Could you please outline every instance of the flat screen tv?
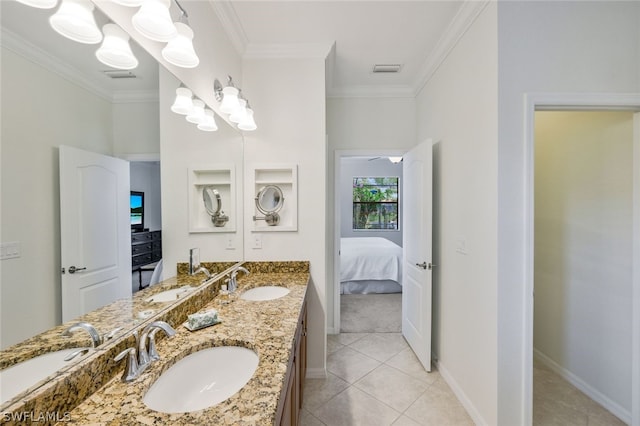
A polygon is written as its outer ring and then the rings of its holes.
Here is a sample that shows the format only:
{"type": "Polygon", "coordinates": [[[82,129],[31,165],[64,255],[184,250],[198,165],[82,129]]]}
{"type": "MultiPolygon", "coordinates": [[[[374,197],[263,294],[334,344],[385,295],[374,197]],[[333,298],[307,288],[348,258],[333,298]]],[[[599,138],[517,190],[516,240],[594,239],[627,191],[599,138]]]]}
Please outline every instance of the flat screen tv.
{"type": "Polygon", "coordinates": [[[131,231],[144,231],[144,192],[134,191],[130,191],[130,215],[131,231]]]}

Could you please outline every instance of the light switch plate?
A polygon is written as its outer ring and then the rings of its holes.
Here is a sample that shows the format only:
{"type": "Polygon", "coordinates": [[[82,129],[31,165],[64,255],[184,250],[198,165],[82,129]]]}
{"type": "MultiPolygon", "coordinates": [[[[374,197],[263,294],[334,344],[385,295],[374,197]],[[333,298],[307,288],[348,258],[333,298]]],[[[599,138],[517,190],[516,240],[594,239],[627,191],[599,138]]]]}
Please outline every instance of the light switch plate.
{"type": "Polygon", "coordinates": [[[262,235],[257,233],[255,234],[253,234],[253,248],[256,249],[262,249],[262,235]]]}
{"type": "Polygon", "coordinates": [[[20,251],[20,242],[8,242],[0,244],[0,260],[10,259],[14,258],[18,258],[21,256],[20,251]]]}

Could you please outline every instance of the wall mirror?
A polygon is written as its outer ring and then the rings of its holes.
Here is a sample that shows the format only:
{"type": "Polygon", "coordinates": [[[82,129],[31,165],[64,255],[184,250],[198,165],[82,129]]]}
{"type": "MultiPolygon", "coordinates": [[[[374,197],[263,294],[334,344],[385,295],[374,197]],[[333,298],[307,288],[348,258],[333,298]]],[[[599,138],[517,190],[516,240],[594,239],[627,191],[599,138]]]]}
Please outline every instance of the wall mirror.
{"type": "MultiPolygon", "coordinates": [[[[98,62],[95,56],[96,45],[86,45],[69,40],[54,32],[47,22],[56,9],[38,9],[13,1],[1,1],[0,6],[2,58],[2,129],[1,243],[15,245],[17,252],[14,258],[1,260],[0,351],[61,323],[60,236],[58,146],[64,144],[103,154],[126,158],[160,153],[159,102],[159,67],[156,61],[131,39],[131,48],[140,65],[132,71],[114,70],[98,62]]],[[[109,19],[97,7],[94,11],[98,27],[108,23],[109,19]]],[[[238,134],[222,120],[217,120],[222,135],[238,134]]],[[[219,151],[224,149],[224,139],[215,142],[219,151]]],[[[241,261],[242,246],[233,253],[241,261]]],[[[186,249],[178,261],[188,261],[186,249]]],[[[233,159],[242,163],[241,150],[233,159]]],[[[205,262],[219,260],[204,257],[205,262]]],[[[98,330],[104,334],[112,329],[98,330]]],[[[186,166],[181,171],[186,178],[186,166]]],[[[129,330],[121,329],[120,336],[129,330]]]]}

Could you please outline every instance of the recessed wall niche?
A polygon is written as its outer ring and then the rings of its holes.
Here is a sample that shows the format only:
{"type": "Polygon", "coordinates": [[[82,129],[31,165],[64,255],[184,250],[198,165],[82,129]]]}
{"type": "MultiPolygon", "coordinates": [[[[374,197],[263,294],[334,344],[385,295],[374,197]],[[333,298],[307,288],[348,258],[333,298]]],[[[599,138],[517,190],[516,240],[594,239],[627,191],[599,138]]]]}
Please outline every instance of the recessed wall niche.
{"type": "MultiPolygon", "coordinates": [[[[253,225],[251,232],[258,232],[297,231],[297,165],[293,164],[253,164],[248,170],[252,171],[247,182],[246,211],[253,216],[251,218],[253,225]],[[265,194],[264,188],[277,187],[282,193],[281,207],[277,212],[279,217],[277,224],[269,224],[265,214],[258,209],[256,202],[260,194],[265,194]]],[[[267,194],[273,194],[278,191],[267,190],[267,194]]],[[[275,199],[272,203],[268,202],[266,204],[277,204],[275,199]]]]}
{"type": "Polygon", "coordinates": [[[220,233],[236,231],[237,214],[236,209],[236,185],[235,166],[231,164],[217,164],[193,167],[188,168],[188,180],[189,190],[188,197],[189,219],[189,233],[195,233],[216,232],[220,233]],[[229,217],[227,221],[221,225],[219,220],[217,227],[205,205],[204,192],[206,188],[214,189],[219,194],[221,205],[221,214],[229,217]]]}

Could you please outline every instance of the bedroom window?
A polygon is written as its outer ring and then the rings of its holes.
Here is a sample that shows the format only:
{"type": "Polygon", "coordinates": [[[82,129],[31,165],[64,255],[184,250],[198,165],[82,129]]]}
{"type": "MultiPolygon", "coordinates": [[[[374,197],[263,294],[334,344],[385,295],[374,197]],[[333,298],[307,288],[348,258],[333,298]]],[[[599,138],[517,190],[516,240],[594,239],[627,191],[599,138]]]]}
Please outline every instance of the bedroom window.
{"type": "Polygon", "coordinates": [[[399,230],[398,205],[398,201],[399,177],[353,177],[353,230],[399,230]]]}

